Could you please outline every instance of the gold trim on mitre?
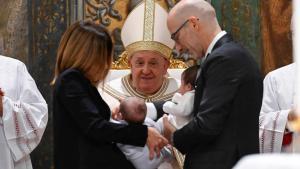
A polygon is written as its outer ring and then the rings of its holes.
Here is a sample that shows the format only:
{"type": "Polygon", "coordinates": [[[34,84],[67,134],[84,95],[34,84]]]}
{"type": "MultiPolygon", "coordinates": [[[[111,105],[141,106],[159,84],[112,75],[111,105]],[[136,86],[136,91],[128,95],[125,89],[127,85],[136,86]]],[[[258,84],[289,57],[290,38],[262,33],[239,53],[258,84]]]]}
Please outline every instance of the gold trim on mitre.
{"type": "Polygon", "coordinates": [[[145,5],[144,22],[144,29],[143,40],[146,41],[153,41],[154,35],[154,25],[155,5],[155,1],[153,0],[145,0],[145,5]]]}
{"type": "Polygon", "coordinates": [[[171,49],[167,46],[159,42],[153,41],[139,41],[134,43],[133,43],[129,45],[126,48],[127,53],[128,51],[128,56],[132,56],[135,52],[140,51],[147,50],[159,52],[160,54],[168,60],[170,59],[172,53],[172,49],[171,49]]]}

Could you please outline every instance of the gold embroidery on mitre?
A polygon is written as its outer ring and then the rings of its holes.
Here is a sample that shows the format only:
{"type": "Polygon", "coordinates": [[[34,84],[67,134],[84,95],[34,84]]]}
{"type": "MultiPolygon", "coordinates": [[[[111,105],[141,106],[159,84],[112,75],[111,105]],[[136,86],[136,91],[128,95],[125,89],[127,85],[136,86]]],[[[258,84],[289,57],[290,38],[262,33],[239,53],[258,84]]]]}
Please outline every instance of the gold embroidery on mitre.
{"type": "Polygon", "coordinates": [[[138,51],[147,50],[154,51],[158,52],[168,60],[169,60],[171,55],[172,51],[169,47],[159,42],[153,41],[138,41],[136,42],[131,44],[126,47],[127,53],[128,51],[128,56],[130,56],[134,53],[138,51]]]}
{"type": "Polygon", "coordinates": [[[146,41],[152,41],[154,36],[154,22],[155,4],[154,0],[146,0],[145,2],[144,23],[143,40],[146,41]]]}

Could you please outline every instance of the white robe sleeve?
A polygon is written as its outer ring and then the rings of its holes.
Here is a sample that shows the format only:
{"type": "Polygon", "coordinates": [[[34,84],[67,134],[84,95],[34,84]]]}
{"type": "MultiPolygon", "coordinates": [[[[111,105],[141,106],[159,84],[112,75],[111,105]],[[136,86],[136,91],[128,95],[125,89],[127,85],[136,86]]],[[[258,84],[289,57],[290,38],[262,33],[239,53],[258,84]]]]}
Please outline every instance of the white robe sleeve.
{"type": "Polygon", "coordinates": [[[193,107],[193,103],[194,95],[191,93],[187,93],[183,95],[182,95],[179,93],[175,93],[172,99],[172,101],[168,101],[163,105],[163,109],[165,113],[166,111],[167,113],[172,114],[176,116],[183,117],[189,116],[191,114],[193,107]]]}
{"type": "Polygon", "coordinates": [[[29,155],[38,144],[40,141],[47,124],[48,116],[48,110],[47,105],[44,99],[40,93],[33,79],[28,72],[25,65],[22,62],[17,68],[16,86],[13,92],[18,97],[14,99],[10,97],[9,92],[3,98],[3,117],[2,117],[5,136],[9,147],[12,153],[14,160],[17,161],[29,155]]]}
{"type": "Polygon", "coordinates": [[[281,110],[281,109],[277,100],[278,100],[278,95],[276,94],[277,90],[277,84],[275,80],[269,75],[268,74],[264,80],[264,88],[263,101],[259,119],[259,132],[260,148],[260,152],[263,153],[277,152],[281,152],[282,142],[285,129],[287,122],[287,117],[290,110],[289,109],[285,110],[281,110]]]}

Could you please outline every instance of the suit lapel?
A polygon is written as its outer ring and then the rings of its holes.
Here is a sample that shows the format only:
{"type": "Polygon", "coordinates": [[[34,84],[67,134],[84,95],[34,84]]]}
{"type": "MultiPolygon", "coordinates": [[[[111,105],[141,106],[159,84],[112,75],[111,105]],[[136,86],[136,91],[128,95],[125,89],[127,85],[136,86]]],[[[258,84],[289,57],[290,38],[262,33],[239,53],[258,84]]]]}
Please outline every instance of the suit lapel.
{"type": "Polygon", "coordinates": [[[196,81],[195,91],[194,104],[194,115],[198,114],[197,113],[198,108],[200,104],[202,97],[204,88],[205,80],[203,73],[203,69],[201,68],[205,67],[206,64],[209,59],[209,55],[213,55],[213,51],[220,47],[226,43],[227,43],[234,40],[232,38],[229,34],[225,34],[222,38],[220,38],[214,46],[211,52],[211,54],[209,53],[205,60],[201,64],[199,70],[199,75],[196,81]]]}

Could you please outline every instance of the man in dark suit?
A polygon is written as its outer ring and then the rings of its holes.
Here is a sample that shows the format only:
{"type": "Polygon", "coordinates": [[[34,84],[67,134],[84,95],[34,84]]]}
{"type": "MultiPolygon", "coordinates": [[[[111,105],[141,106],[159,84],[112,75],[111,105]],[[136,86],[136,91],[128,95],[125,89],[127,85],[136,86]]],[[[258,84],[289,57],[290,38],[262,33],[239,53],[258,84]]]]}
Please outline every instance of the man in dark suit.
{"type": "Polygon", "coordinates": [[[185,51],[188,52],[198,59],[202,58],[201,65],[198,73],[193,112],[195,118],[180,130],[176,130],[164,118],[165,131],[165,135],[179,151],[186,155],[184,166],[185,169],[230,169],[242,157],[248,154],[259,153],[258,130],[259,113],[262,101],[262,79],[257,64],[251,55],[240,45],[233,41],[231,37],[224,31],[222,31],[218,23],[214,9],[210,4],[203,0],[182,0],[170,11],[167,22],[169,30],[172,34],[172,39],[176,41],[176,49],[181,52],[185,51]]]}

